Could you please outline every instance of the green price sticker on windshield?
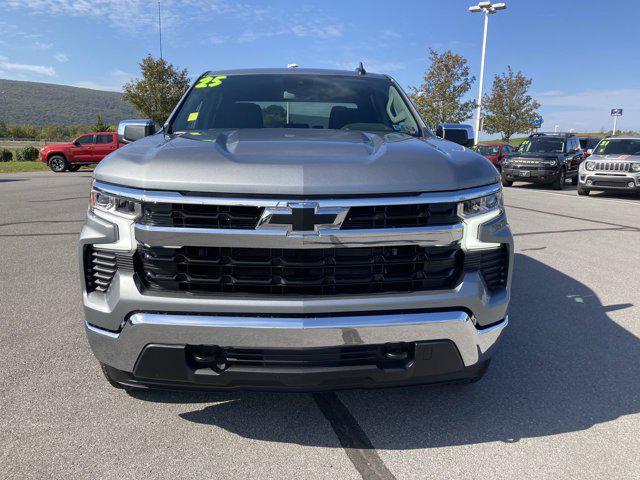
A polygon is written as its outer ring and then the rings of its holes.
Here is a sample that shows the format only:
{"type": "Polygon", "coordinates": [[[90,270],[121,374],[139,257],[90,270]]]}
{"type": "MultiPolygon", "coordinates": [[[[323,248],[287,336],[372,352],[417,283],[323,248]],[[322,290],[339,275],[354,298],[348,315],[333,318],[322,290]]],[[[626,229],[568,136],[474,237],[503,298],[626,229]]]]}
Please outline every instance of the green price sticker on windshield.
{"type": "Polygon", "coordinates": [[[228,77],[225,75],[215,76],[216,77],[208,76],[201,78],[195,86],[195,88],[199,88],[216,87],[222,84],[222,80],[226,79],[228,77]]]}

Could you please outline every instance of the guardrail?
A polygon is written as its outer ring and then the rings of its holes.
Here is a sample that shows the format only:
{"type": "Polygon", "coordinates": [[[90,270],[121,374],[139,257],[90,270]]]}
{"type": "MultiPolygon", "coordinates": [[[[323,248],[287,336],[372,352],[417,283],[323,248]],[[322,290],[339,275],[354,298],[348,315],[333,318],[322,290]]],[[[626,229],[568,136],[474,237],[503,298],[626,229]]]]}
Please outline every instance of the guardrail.
{"type": "Polygon", "coordinates": [[[48,144],[55,143],[65,142],[65,140],[38,139],[11,138],[0,138],[0,148],[19,148],[29,146],[33,146],[39,148],[44,146],[48,144]]]}

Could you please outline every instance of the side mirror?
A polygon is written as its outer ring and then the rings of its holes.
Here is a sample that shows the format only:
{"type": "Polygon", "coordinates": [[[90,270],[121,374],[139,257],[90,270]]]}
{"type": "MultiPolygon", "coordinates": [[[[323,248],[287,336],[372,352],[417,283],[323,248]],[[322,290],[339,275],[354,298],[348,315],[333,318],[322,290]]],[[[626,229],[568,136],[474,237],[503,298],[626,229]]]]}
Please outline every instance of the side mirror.
{"type": "Polygon", "coordinates": [[[118,140],[122,143],[130,143],[150,135],[153,135],[156,131],[154,122],[152,120],[142,119],[135,119],[133,120],[124,120],[119,123],[118,128],[118,140]]]}
{"type": "Polygon", "coordinates": [[[466,129],[457,127],[446,128],[439,124],[436,129],[436,135],[447,140],[461,145],[467,147],[472,147],[474,143],[473,134],[466,129]]]}
{"type": "Polygon", "coordinates": [[[76,140],[74,142],[73,140],[73,145],[77,147],[81,146],[80,142],[76,140]]]}

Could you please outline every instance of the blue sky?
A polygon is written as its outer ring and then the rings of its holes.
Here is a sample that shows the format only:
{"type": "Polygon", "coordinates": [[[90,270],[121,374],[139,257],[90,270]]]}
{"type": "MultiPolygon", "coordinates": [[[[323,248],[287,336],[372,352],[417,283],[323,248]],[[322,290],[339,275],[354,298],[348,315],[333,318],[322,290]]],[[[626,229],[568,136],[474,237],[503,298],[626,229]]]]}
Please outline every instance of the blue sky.
{"type": "MultiPolygon", "coordinates": [[[[483,16],[466,12],[472,0],[405,0],[398,2],[372,0],[310,1],[274,0],[268,2],[217,0],[162,0],[164,57],[178,66],[188,68],[193,77],[208,69],[285,66],[293,62],[309,67],[353,69],[361,59],[368,70],[392,74],[404,87],[420,83],[427,64],[428,48],[450,49],[467,57],[473,74],[478,77],[483,16]]],[[[533,79],[532,93],[542,104],[541,112],[545,120],[544,130],[559,124],[562,130],[594,131],[611,128],[610,107],[625,108],[619,127],[640,130],[640,27],[640,0],[581,1],[507,0],[508,9],[490,18],[485,85],[490,86],[493,75],[502,72],[509,65],[533,79]]],[[[157,7],[156,0],[0,0],[0,77],[117,90],[126,81],[138,74],[138,60],[149,52],[158,56],[157,7]]],[[[477,95],[477,82],[470,95],[477,95]]]]}

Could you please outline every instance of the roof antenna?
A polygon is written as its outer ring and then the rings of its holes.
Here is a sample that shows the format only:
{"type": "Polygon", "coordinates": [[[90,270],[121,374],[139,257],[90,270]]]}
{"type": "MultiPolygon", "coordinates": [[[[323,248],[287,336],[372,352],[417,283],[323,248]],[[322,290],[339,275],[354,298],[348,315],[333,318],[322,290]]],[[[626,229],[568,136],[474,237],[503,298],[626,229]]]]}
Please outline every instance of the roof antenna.
{"type": "Polygon", "coordinates": [[[364,76],[366,73],[366,71],[364,67],[362,62],[361,61],[355,71],[359,74],[357,75],[364,76]]]}

